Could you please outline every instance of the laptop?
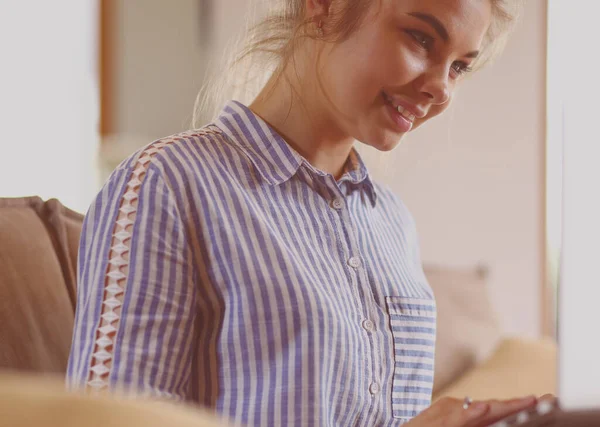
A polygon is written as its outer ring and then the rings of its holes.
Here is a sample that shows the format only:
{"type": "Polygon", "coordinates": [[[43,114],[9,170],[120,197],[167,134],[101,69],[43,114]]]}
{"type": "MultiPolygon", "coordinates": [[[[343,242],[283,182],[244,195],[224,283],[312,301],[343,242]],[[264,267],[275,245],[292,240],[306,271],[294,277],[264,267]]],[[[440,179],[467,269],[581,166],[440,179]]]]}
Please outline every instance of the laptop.
{"type": "Polygon", "coordinates": [[[557,298],[557,331],[559,347],[558,380],[558,395],[562,408],[568,410],[600,408],[600,274],[600,180],[600,133],[598,129],[600,106],[600,81],[598,77],[600,57],[590,54],[591,47],[598,37],[585,41],[590,28],[597,28],[597,18],[600,13],[600,2],[585,0],[550,0],[548,4],[547,85],[547,123],[548,153],[552,154],[557,146],[561,153],[548,163],[548,177],[559,181],[549,180],[549,195],[560,193],[562,185],[562,198],[548,211],[550,219],[562,207],[562,217],[552,228],[562,234],[560,252],[557,298]],[[574,67],[569,58],[578,58],[574,67]]]}
{"type": "MultiPolygon", "coordinates": [[[[562,244],[557,298],[558,304],[558,342],[559,346],[558,393],[562,408],[567,409],[600,408],[600,276],[597,272],[600,268],[600,162],[600,135],[590,137],[589,127],[598,123],[597,112],[583,112],[577,107],[578,114],[570,114],[571,104],[565,104],[563,143],[563,187],[562,244]]],[[[588,91],[586,95],[600,100],[600,86],[593,95],[588,91]]]]}

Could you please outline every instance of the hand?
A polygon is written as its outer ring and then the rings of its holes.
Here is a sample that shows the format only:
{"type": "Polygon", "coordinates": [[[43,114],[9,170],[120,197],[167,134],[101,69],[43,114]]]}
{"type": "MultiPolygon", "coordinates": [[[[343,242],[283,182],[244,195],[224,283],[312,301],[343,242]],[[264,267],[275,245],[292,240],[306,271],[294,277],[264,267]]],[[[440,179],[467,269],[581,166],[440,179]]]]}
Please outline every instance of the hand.
{"type": "Polygon", "coordinates": [[[506,417],[535,406],[537,400],[535,396],[531,396],[525,398],[499,401],[501,400],[474,401],[466,411],[463,407],[463,401],[455,398],[442,398],[409,422],[404,425],[407,427],[486,427],[506,417]]]}

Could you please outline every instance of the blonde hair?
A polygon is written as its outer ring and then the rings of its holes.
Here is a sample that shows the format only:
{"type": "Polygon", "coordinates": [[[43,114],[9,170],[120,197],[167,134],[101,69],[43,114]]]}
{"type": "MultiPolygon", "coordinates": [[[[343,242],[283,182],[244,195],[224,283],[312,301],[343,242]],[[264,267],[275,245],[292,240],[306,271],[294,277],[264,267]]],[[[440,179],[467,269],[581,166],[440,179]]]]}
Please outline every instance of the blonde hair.
{"type": "MultiPolygon", "coordinates": [[[[310,27],[313,21],[305,19],[305,0],[269,0],[272,6],[267,16],[254,26],[248,26],[244,40],[233,41],[233,46],[225,51],[237,52],[231,57],[226,59],[225,73],[220,66],[214,66],[213,75],[206,80],[196,99],[193,116],[193,128],[213,119],[227,99],[236,99],[248,105],[253,100],[271,77],[279,78],[290,60],[297,44],[303,38],[317,38],[316,33],[310,27]],[[242,43],[242,49],[234,48],[242,43]]],[[[523,0],[490,0],[492,4],[492,22],[484,39],[484,48],[474,67],[479,68],[500,54],[521,10],[523,0]]],[[[336,43],[343,41],[360,26],[365,15],[373,0],[333,0],[325,29],[325,40],[336,43]]],[[[253,15],[247,22],[252,22],[253,15]]]]}

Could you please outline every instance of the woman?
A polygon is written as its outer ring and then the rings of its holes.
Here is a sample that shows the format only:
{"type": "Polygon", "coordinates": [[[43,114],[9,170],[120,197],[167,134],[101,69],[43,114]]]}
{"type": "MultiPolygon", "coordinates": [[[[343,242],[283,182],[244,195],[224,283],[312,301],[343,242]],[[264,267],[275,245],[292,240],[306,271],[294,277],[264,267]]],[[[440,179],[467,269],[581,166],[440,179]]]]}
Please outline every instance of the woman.
{"type": "Polygon", "coordinates": [[[213,124],[154,142],[124,161],[112,174],[86,216],[80,247],[79,290],[75,332],[68,373],[71,386],[148,394],[203,404],[241,424],[256,426],[482,426],[534,404],[535,399],[465,403],[448,398],[431,404],[435,332],[435,299],[422,271],[414,222],[404,204],[388,190],[372,181],[354,146],[355,140],[384,152],[393,149],[404,135],[445,110],[464,75],[488,54],[502,34],[498,30],[509,21],[504,0],[287,0],[286,12],[266,22],[249,51],[277,46],[280,63],[267,84],[249,107],[230,101],[213,124]]]}

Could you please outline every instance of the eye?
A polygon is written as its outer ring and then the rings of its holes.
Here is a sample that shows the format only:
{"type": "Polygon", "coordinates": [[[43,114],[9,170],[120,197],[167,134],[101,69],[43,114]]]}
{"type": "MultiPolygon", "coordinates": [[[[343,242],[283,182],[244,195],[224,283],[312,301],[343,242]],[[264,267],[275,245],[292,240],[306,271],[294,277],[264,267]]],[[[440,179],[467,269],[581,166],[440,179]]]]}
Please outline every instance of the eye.
{"type": "Polygon", "coordinates": [[[428,51],[432,49],[434,42],[433,38],[419,31],[415,30],[407,30],[406,32],[411,36],[416,43],[428,51]]]}
{"type": "Polygon", "coordinates": [[[469,65],[464,62],[460,61],[453,63],[451,69],[456,75],[456,77],[459,77],[467,73],[472,71],[472,69],[469,65]]]}

